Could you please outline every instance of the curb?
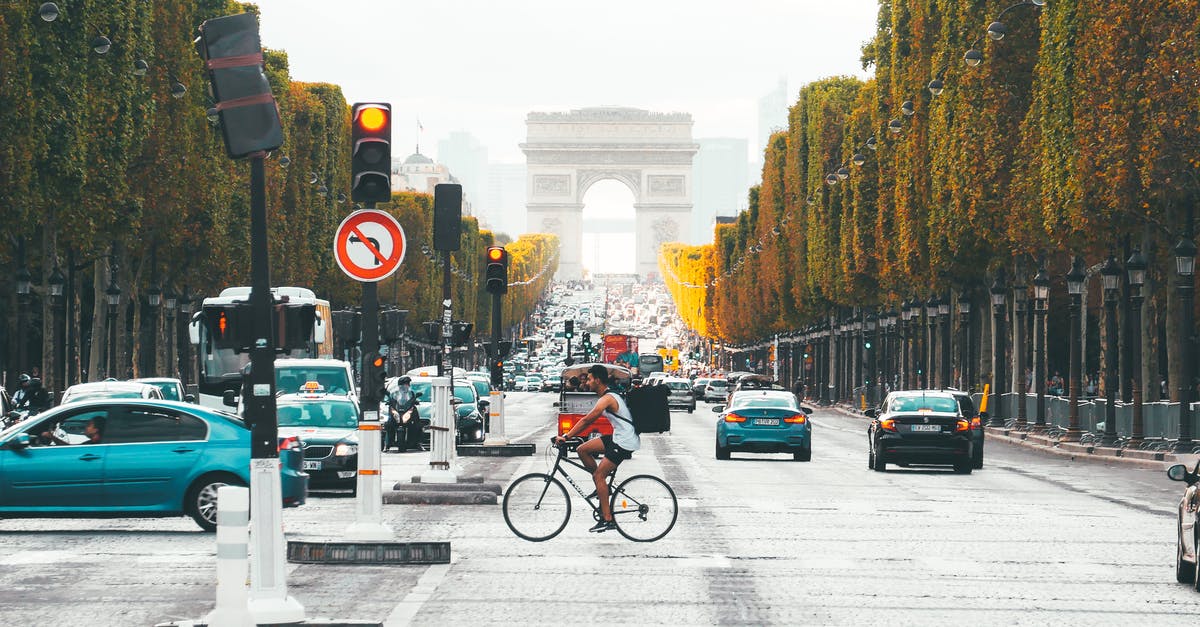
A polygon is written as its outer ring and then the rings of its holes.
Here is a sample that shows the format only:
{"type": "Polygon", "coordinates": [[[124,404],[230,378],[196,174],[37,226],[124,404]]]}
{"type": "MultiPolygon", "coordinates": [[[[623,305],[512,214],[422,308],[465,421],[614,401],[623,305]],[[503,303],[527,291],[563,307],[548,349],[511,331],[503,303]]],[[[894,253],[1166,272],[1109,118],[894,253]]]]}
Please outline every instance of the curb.
{"type": "Polygon", "coordinates": [[[444,491],[422,490],[405,490],[401,491],[388,491],[383,493],[383,504],[445,505],[498,505],[498,495],[490,491],[444,491]]]}
{"type": "Polygon", "coordinates": [[[502,493],[502,486],[496,483],[438,484],[404,483],[398,481],[391,490],[398,492],[489,492],[498,495],[502,493]]]}
{"type": "MultiPolygon", "coordinates": [[[[1196,461],[1192,456],[1178,456],[1171,453],[1152,451],[1128,450],[1094,446],[1068,442],[1060,443],[1040,434],[1015,431],[1000,427],[985,427],[985,437],[990,440],[1024,448],[1037,452],[1074,461],[1106,464],[1161,471],[1176,463],[1184,463],[1190,465],[1196,461]]],[[[859,411],[841,406],[835,405],[828,408],[853,418],[865,418],[859,411]]]]}

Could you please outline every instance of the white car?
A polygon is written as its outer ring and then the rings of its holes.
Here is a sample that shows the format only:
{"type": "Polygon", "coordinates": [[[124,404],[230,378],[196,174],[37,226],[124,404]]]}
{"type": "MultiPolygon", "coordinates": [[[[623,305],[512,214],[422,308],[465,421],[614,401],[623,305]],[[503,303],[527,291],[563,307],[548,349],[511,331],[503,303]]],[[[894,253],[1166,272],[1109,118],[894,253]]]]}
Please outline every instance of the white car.
{"type": "Polygon", "coordinates": [[[116,399],[120,398],[163,399],[162,394],[158,388],[150,384],[128,381],[106,380],[97,382],[82,383],[71,386],[63,393],[61,404],[86,400],[116,399]]]}

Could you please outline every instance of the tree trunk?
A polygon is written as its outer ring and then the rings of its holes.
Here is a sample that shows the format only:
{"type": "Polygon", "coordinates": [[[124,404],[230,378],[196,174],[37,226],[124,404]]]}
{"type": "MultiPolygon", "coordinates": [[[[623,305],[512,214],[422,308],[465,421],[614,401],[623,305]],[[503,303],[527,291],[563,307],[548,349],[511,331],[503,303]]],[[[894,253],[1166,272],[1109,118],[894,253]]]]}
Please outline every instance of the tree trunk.
{"type": "Polygon", "coordinates": [[[107,369],[107,343],[108,338],[107,327],[107,303],[105,289],[108,283],[109,265],[106,259],[102,258],[96,260],[93,266],[93,314],[92,318],[89,355],[86,372],[81,376],[81,381],[95,381],[104,378],[99,374],[107,369]]]}

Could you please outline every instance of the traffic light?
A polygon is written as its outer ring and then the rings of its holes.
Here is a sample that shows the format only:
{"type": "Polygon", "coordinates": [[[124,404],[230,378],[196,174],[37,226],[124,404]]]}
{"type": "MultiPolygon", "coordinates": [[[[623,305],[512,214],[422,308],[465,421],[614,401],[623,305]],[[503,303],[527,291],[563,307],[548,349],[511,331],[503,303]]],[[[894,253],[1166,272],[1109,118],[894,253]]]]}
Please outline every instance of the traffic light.
{"type": "Polygon", "coordinates": [[[386,358],[378,353],[368,353],[364,358],[366,396],[376,401],[381,401],[387,396],[386,383],[386,358]]]}
{"type": "Polygon", "coordinates": [[[335,340],[345,345],[356,345],[360,342],[361,334],[361,313],[351,310],[340,310],[332,312],[335,340]]]}
{"type": "Polygon", "coordinates": [[[487,247],[485,278],[486,291],[492,294],[505,294],[507,290],[508,278],[508,255],[505,247],[495,246],[487,247]]]}
{"type": "Polygon", "coordinates": [[[451,346],[462,346],[467,344],[473,329],[473,322],[454,321],[451,327],[452,331],[451,338],[451,346]]]}
{"type": "Polygon", "coordinates": [[[442,183],[434,186],[434,217],[433,231],[434,249],[441,251],[455,251],[460,249],[462,218],[462,188],[461,184],[442,183]]]}
{"type": "Polygon", "coordinates": [[[230,158],[239,159],[258,153],[275,150],[283,144],[283,133],[279,111],[264,71],[257,16],[252,12],[206,20],[200,27],[200,38],[197,44],[198,51],[204,60],[227,152],[230,158]]]}
{"type": "Polygon", "coordinates": [[[380,339],[384,344],[389,344],[399,339],[403,336],[405,322],[409,311],[393,308],[380,312],[380,339]]]}
{"type": "Polygon", "coordinates": [[[204,321],[214,346],[220,349],[232,349],[237,353],[249,350],[253,345],[253,318],[249,302],[234,302],[229,304],[209,305],[204,305],[202,309],[204,321]]]}
{"type": "Polygon", "coordinates": [[[351,195],[353,201],[368,203],[388,202],[391,198],[391,148],[391,105],[386,103],[355,103],[352,108],[352,124],[351,195]]]}
{"type": "Polygon", "coordinates": [[[493,388],[498,389],[502,388],[504,382],[503,359],[494,358],[491,363],[490,368],[490,381],[493,388]]]}
{"type": "Polygon", "coordinates": [[[569,339],[573,338],[574,332],[574,320],[566,320],[564,324],[564,334],[565,338],[569,339]]]}

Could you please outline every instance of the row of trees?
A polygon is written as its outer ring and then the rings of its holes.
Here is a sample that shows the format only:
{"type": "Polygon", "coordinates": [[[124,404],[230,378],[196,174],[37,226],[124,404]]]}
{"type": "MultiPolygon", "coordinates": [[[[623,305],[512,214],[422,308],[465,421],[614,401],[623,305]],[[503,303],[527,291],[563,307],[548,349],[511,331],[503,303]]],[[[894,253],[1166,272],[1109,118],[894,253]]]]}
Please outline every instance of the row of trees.
{"type": "MultiPolygon", "coordinates": [[[[219,128],[205,116],[210,104],[202,64],[191,43],[204,20],[257,8],[228,0],[180,0],[167,3],[136,0],[74,0],[62,3],[57,19],[45,22],[26,2],[0,5],[0,110],[0,197],[7,237],[0,239],[0,266],[11,270],[0,282],[5,306],[8,374],[40,363],[49,371],[51,355],[40,340],[52,337],[48,286],[54,267],[76,279],[73,324],[80,328],[90,359],[77,367],[94,374],[101,370],[107,288],[111,280],[122,292],[121,329],[130,332],[121,346],[117,377],[139,370],[143,306],[150,285],[169,286],[202,297],[249,280],[248,167],[225,156],[219,128]],[[22,266],[32,273],[34,287],[30,302],[18,301],[14,278],[22,266]],[[15,364],[18,341],[29,341],[27,363],[15,364]],[[30,309],[29,328],[16,329],[19,307],[30,309]],[[95,46],[98,34],[112,41],[103,53],[95,46]]],[[[357,302],[358,288],[338,270],[331,253],[333,231],[349,210],[349,107],[338,85],[291,81],[286,52],[267,50],[264,63],[282,114],[286,144],[268,160],[267,185],[273,284],[308,286],[340,308],[357,302]]],[[[428,320],[440,302],[440,274],[434,283],[431,265],[415,252],[430,235],[431,200],[425,195],[401,194],[392,205],[413,246],[400,273],[380,290],[382,299],[413,310],[411,320],[428,320]]],[[[478,294],[479,256],[496,237],[466,218],[462,250],[453,258],[458,268],[456,315],[483,322],[478,294]]],[[[546,236],[532,236],[515,243],[513,280],[555,261],[556,243],[546,236]]],[[[544,281],[509,296],[509,321],[526,315],[544,281]]]]}
{"type": "Polygon", "coordinates": [[[1136,4],[1081,0],[1053,0],[1043,8],[1029,1],[1005,14],[1008,35],[998,42],[984,36],[984,27],[1010,2],[881,1],[876,35],[863,48],[863,68],[875,68],[872,79],[832,78],[806,85],[790,110],[788,127],[772,135],[765,151],[761,183],[750,190],[749,207],[733,224],[718,227],[713,243],[695,250],[665,249],[662,270],[689,324],[708,337],[734,343],[750,342],[818,322],[840,307],[889,308],[908,297],[967,293],[978,309],[987,303],[986,287],[998,270],[1007,269],[1010,284],[1030,280],[1043,253],[1059,293],[1073,254],[1083,255],[1091,266],[1111,254],[1123,261],[1138,246],[1148,259],[1146,327],[1141,344],[1152,346],[1162,325],[1169,344],[1178,344],[1169,248],[1183,235],[1192,235],[1192,209],[1200,197],[1200,50],[1193,41],[1200,30],[1200,4],[1184,0],[1150,0],[1136,4]],[[978,68],[962,62],[969,48],[983,52],[978,68]],[[936,78],[945,85],[939,96],[926,86],[936,78]]]}

